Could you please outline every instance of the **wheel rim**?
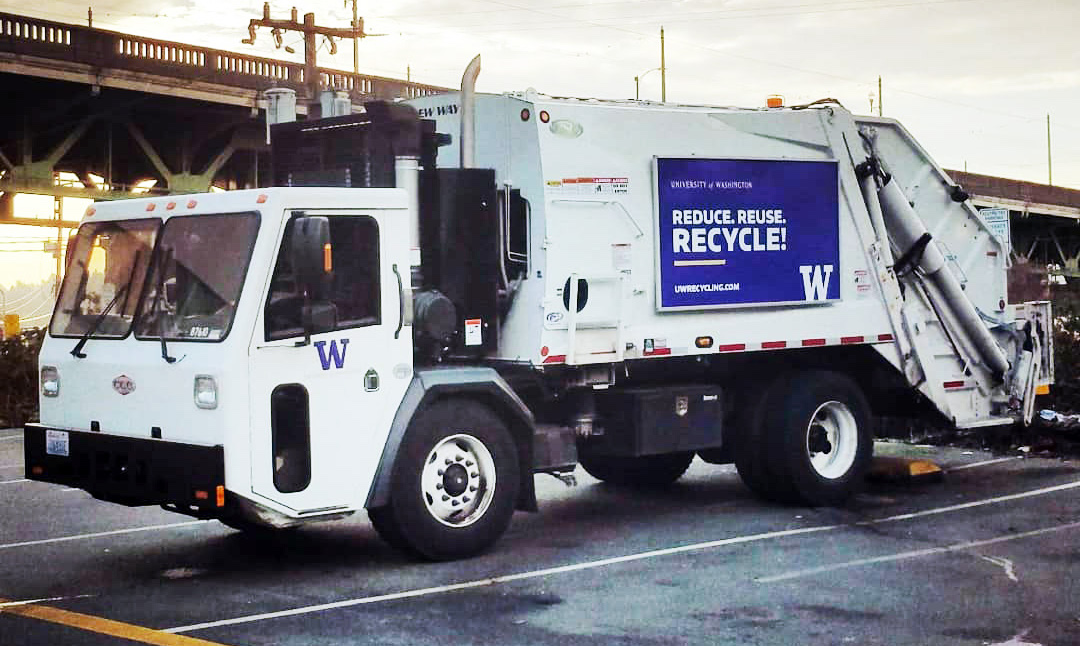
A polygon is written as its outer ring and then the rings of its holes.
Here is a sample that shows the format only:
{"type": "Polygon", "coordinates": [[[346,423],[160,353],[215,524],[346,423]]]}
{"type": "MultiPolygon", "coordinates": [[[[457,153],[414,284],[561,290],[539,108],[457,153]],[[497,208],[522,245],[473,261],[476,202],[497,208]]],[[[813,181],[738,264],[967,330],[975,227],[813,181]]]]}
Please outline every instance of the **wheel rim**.
{"type": "Polygon", "coordinates": [[[819,406],[811,417],[807,426],[806,441],[806,449],[812,468],[820,477],[828,479],[837,479],[847,474],[855,462],[858,449],[859,437],[858,426],[854,415],[845,404],[835,401],[830,401],[819,406]]]}
{"type": "Polygon", "coordinates": [[[496,473],[494,459],[485,445],[476,437],[466,434],[457,434],[445,438],[438,443],[427,456],[421,475],[421,492],[427,511],[440,523],[453,527],[462,527],[470,525],[480,519],[490,506],[496,486],[496,473]]]}

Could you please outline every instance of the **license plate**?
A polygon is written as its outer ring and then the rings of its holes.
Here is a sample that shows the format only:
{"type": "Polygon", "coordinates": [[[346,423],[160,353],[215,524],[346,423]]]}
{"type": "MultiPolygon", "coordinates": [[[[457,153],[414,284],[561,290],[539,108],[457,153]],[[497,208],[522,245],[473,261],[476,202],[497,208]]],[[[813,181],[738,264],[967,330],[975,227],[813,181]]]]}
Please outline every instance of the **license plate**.
{"type": "Polygon", "coordinates": [[[69,433],[65,431],[46,430],[46,453],[50,455],[69,457],[69,433]]]}

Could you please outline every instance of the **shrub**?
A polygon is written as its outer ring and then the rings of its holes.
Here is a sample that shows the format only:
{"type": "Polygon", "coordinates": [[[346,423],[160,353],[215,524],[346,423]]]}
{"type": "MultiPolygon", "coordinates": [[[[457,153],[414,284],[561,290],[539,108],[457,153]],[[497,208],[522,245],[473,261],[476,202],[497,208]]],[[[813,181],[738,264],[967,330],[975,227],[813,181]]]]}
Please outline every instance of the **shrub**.
{"type": "Polygon", "coordinates": [[[38,412],[38,380],[37,357],[44,335],[44,330],[28,329],[13,337],[0,341],[0,427],[18,427],[37,418],[38,412]]]}
{"type": "Polygon", "coordinates": [[[1071,284],[1067,285],[1053,286],[1052,301],[1054,324],[1054,353],[1055,383],[1051,388],[1051,394],[1039,402],[1039,406],[1052,408],[1061,412],[1066,412],[1080,410],[1080,288],[1071,284]]]}

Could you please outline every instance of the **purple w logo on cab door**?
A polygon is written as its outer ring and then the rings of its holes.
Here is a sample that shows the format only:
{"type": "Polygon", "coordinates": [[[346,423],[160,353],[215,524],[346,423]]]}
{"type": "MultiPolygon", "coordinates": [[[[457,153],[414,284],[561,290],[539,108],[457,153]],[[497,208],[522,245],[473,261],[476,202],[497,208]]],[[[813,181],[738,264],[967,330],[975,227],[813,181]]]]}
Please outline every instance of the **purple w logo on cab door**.
{"type": "Polygon", "coordinates": [[[313,344],[317,350],[323,371],[330,370],[332,364],[337,369],[343,368],[345,361],[347,346],[349,339],[341,339],[340,342],[333,340],[329,341],[329,348],[327,351],[327,341],[318,341],[313,344]]]}

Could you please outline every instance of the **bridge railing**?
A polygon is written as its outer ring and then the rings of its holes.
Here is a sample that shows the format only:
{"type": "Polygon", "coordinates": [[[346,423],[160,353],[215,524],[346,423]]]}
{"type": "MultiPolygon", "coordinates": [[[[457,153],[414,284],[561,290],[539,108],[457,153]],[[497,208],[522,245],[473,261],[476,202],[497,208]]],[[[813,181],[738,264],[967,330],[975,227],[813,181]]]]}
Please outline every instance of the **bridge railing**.
{"type": "MultiPolygon", "coordinates": [[[[300,64],[144,37],[0,12],[0,52],[73,62],[98,67],[112,68],[158,74],[193,81],[204,81],[260,91],[272,87],[289,87],[303,96],[305,91],[304,66],[300,64]]],[[[347,91],[356,99],[377,99],[411,98],[444,92],[448,88],[319,67],[320,87],[347,91]]]]}

